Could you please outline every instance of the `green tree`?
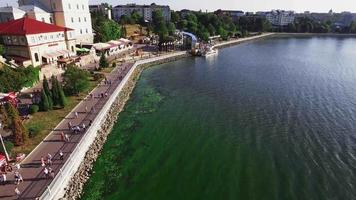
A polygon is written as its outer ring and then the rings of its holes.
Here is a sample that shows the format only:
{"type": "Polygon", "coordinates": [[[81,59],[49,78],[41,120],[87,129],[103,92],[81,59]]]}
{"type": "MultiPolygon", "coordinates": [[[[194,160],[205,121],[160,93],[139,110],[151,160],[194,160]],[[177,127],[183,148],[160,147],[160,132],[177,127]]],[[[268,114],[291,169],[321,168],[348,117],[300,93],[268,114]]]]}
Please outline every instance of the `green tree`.
{"type": "Polygon", "coordinates": [[[49,108],[49,110],[52,110],[54,105],[52,97],[52,93],[49,87],[49,84],[47,79],[45,75],[43,81],[43,89],[46,94],[48,98],[49,108]]]}
{"type": "Polygon", "coordinates": [[[59,100],[59,104],[62,108],[66,106],[67,104],[67,100],[63,89],[61,85],[59,84],[58,83],[59,97],[60,97],[59,100]]]}
{"type": "Polygon", "coordinates": [[[171,22],[170,21],[167,25],[168,33],[170,36],[173,36],[176,30],[175,24],[171,22]]]}
{"type": "Polygon", "coordinates": [[[71,65],[69,66],[68,66],[63,76],[64,90],[66,94],[71,95],[76,95],[88,89],[90,85],[90,79],[89,81],[90,76],[89,72],[86,71],[82,69],[77,68],[76,66],[71,65]]]}
{"type": "Polygon", "coordinates": [[[105,68],[109,67],[109,62],[108,62],[106,57],[104,53],[102,53],[99,61],[99,65],[101,68],[105,68]]]}
{"type": "Polygon", "coordinates": [[[49,103],[48,97],[45,92],[46,91],[42,90],[41,95],[41,100],[39,104],[40,110],[43,111],[47,111],[51,108],[48,107],[50,106],[49,103]]]}
{"type": "Polygon", "coordinates": [[[56,77],[54,76],[52,76],[51,79],[51,86],[52,84],[51,95],[53,96],[51,96],[53,103],[54,107],[55,106],[59,105],[60,98],[58,88],[58,81],[56,77]]]}
{"type": "Polygon", "coordinates": [[[178,23],[180,19],[180,17],[178,13],[174,11],[172,11],[171,14],[171,22],[174,23],[178,23]]]}

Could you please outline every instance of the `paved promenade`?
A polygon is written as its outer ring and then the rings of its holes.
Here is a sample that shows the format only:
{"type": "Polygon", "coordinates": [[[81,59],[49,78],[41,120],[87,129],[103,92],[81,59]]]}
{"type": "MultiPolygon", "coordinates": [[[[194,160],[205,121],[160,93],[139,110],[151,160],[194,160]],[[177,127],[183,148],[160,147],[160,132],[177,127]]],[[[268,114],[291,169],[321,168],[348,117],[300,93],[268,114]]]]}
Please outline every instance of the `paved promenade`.
{"type": "Polygon", "coordinates": [[[74,125],[81,125],[84,123],[87,127],[90,120],[93,120],[109,97],[99,97],[102,93],[110,95],[120,83],[123,78],[133,65],[133,64],[126,63],[116,68],[106,77],[113,83],[109,85],[102,84],[94,89],[92,93],[96,98],[88,98],[77,105],[74,109],[44,140],[41,144],[37,146],[35,150],[29,154],[25,160],[21,164],[21,168],[19,171],[25,181],[18,185],[18,188],[21,193],[20,197],[16,197],[14,191],[16,186],[14,183],[14,174],[7,174],[8,183],[5,185],[0,185],[0,199],[35,199],[40,196],[45,191],[47,186],[51,183],[52,179],[45,178],[43,170],[44,169],[41,165],[41,157],[47,158],[46,157],[49,152],[53,157],[53,163],[51,167],[57,175],[59,170],[65,162],[84,134],[83,132],[76,134],[71,133],[68,127],[68,123],[70,122],[74,125]],[[70,136],[69,142],[63,142],[61,139],[61,133],[62,131],[70,136]],[[60,149],[64,154],[64,160],[60,160],[59,153],[60,149]],[[78,111],[78,116],[76,119],[74,113],[78,111]],[[89,111],[94,107],[95,111],[89,111]]]}

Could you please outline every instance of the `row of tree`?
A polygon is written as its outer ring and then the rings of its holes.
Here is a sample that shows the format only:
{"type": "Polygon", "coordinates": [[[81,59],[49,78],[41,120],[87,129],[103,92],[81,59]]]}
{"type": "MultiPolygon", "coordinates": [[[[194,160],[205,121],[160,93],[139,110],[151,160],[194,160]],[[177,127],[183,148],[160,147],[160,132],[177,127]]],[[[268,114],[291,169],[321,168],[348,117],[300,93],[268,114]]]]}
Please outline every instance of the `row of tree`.
{"type": "Polygon", "coordinates": [[[41,111],[46,111],[53,110],[53,108],[57,106],[58,107],[62,108],[66,106],[67,102],[62,86],[59,82],[57,78],[53,75],[51,78],[51,85],[52,87],[50,89],[49,83],[46,77],[44,77],[43,84],[43,89],[41,93],[41,100],[39,103],[39,107],[41,111]]]}

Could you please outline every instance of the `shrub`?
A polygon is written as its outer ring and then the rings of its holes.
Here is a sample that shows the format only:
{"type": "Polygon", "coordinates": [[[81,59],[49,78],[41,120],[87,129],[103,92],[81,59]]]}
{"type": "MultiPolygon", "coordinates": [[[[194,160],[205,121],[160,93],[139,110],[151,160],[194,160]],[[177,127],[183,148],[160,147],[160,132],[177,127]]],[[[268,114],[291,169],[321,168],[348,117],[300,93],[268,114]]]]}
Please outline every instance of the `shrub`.
{"type": "Polygon", "coordinates": [[[33,114],[38,112],[39,110],[39,106],[37,105],[31,105],[30,108],[29,112],[31,113],[29,114],[33,114]]]}
{"type": "MultiPolygon", "coordinates": [[[[4,144],[6,149],[9,154],[10,154],[10,153],[12,150],[14,146],[14,144],[10,141],[4,141],[4,144]]],[[[4,154],[5,153],[3,148],[1,144],[0,146],[0,152],[4,154]]]]}
{"type": "Polygon", "coordinates": [[[29,137],[32,138],[36,136],[40,133],[43,128],[43,125],[38,123],[34,123],[36,124],[31,124],[27,126],[28,131],[29,133],[29,137]]]}

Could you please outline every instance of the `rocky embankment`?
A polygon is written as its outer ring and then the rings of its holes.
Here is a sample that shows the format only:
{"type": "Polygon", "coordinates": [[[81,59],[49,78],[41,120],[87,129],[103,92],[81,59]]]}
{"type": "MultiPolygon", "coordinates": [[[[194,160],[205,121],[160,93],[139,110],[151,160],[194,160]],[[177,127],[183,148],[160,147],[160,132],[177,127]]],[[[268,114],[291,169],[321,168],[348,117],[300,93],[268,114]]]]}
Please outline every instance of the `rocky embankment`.
{"type": "Polygon", "coordinates": [[[142,71],[147,67],[177,60],[190,55],[185,54],[183,55],[177,56],[163,59],[148,63],[142,64],[136,67],[135,71],[133,72],[125,85],[108,112],[106,118],[99,129],[95,140],[86,154],[84,159],[80,165],[78,170],[71,179],[70,184],[66,187],[65,196],[61,199],[66,199],[71,200],[80,199],[83,188],[86,182],[90,177],[93,166],[101,151],[106,141],[107,137],[110,133],[114,125],[118,121],[119,113],[123,110],[126,103],[129,99],[131,94],[142,71]]]}

